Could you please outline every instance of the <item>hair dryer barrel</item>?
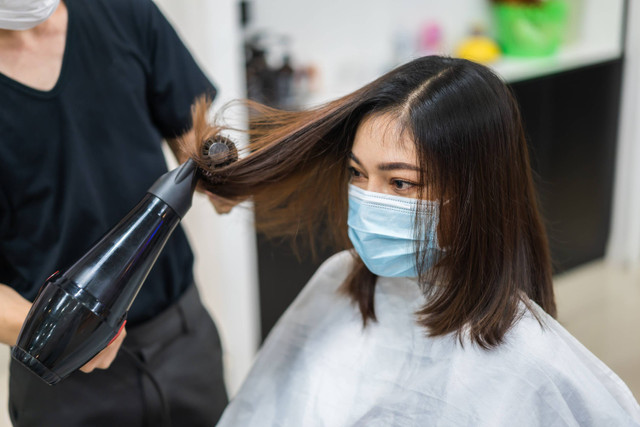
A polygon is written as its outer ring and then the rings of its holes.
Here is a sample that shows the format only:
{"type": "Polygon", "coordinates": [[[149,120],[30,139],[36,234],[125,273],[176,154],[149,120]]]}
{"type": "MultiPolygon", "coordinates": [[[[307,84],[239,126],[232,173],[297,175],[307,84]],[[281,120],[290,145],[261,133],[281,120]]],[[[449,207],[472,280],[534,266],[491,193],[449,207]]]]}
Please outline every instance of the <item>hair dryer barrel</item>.
{"type": "Polygon", "coordinates": [[[162,176],[150,189],[148,194],[112,229],[81,258],[62,274],[56,273],[46,281],[34,303],[23,326],[16,345],[12,350],[12,356],[50,384],[55,384],[90,360],[116,336],[124,322],[129,308],[171,234],[191,205],[192,195],[197,178],[196,164],[190,160],[184,164],[162,176]]]}

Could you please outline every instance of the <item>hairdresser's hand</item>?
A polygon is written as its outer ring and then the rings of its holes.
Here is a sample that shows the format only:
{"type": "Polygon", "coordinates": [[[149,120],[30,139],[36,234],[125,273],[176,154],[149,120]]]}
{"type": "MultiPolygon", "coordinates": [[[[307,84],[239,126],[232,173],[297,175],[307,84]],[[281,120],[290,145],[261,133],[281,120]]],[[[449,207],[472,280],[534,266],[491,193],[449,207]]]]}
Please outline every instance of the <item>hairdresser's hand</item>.
{"type": "Polygon", "coordinates": [[[114,360],[126,336],[126,329],[122,327],[122,330],[113,342],[111,343],[99,353],[91,360],[79,369],[85,373],[89,373],[96,369],[108,369],[114,360]]]}
{"type": "Polygon", "coordinates": [[[243,201],[242,199],[237,200],[224,198],[214,194],[206,190],[205,193],[208,197],[215,209],[218,214],[226,214],[230,212],[235,206],[243,201]]]}
{"type": "Polygon", "coordinates": [[[12,288],[4,284],[0,284],[0,342],[9,345],[15,345],[22,325],[27,316],[31,306],[30,302],[24,298],[12,288]]]}

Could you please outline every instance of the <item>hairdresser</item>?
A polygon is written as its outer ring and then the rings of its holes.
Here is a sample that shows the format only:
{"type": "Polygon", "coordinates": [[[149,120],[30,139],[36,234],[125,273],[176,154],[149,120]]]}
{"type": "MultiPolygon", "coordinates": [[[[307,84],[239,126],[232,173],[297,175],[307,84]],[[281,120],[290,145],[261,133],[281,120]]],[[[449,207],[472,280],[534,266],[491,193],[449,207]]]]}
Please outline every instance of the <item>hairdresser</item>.
{"type": "MultiPolygon", "coordinates": [[[[149,0],[0,0],[0,342],[13,346],[31,303],[49,274],[69,266],[135,205],[158,176],[167,170],[160,144],[165,138],[170,144],[190,130],[190,104],[200,95],[214,96],[216,92],[158,8],[149,0]]],[[[203,307],[193,282],[193,256],[183,231],[176,230],[147,279],[129,313],[125,332],[85,367],[57,385],[50,387],[17,363],[10,363],[9,415],[15,426],[213,426],[228,401],[223,380],[220,342],[215,325],[203,307]]]]}

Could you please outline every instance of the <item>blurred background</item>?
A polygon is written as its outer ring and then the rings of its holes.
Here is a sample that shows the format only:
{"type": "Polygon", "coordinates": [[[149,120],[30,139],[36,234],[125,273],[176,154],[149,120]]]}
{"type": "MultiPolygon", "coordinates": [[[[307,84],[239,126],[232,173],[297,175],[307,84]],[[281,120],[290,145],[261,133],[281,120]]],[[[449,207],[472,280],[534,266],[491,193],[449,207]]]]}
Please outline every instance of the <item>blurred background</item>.
{"type": "MultiPolygon", "coordinates": [[[[402,63],[421,55],[442,54],[476,60],[493,68],[510,85],[520,103],[552,251],[560,322],[628,384],[638,400],[640,394],[640,240],[640,5],[632,0],[346,0],[189,0],[156,0],[208,76],[220,88],[214,111],[232,99],[249,98],[281,108],[296,109],[321,103],[352,91],[402,63]]],[[[184,223],[195,253],[197,279],[207,307],[218,324],[225,349],[226,379],[231,396],[238,390],[264,337],[328,253],[315,260],[296,258],[286,246],[255,236],[250,208],[236,209],[227,216],[216,216],[207,200],[198,196],[184,223]]],[[[6,402],[8,348],[0,348],[0,402],[6,402]]],[[[0,410],[0,426],[8,425],[7,410],[0,410]]],[[[176,161],[168,154],[169,166],[176,161]]]]}

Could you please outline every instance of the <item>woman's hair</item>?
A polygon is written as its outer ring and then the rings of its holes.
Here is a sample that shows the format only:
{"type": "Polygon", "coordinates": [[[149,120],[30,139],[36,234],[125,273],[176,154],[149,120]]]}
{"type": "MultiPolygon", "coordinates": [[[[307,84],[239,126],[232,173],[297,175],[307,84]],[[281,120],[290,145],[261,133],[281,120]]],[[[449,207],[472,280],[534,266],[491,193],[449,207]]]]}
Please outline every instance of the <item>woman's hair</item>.
{"type": "MultiPolygon", "coordinates": [[[[421,198],[427,185],[440,200],[439,242],[444,249],[434,269],[426,270],[426,247],[417,247],[419,280],[426,297],[426,303],[417,313],[417,320],[433,337],[454,332],[462,342],[464,335],[484,348],[496,347],[521,314],[520,302],[531,308],[531,300],[555,317],[550,259],[545,231],[538,210],[526,142],[517,103],[507,86],[486,67],[461,59],[430,56],[417,59],[395,69],[347,96],[313,109],[293,112],[281,111],[250,102],[248,154],[235,163],[217,170],[208,170],[203,185],[207,190],[226,198],[254,197],[257,206],[256,223],[258,229],[271,236],[306,237],[313,247],[319,242],[329,242],[337,249],[352,248],[347,235],[348,191],[348,158],[358,126],[367,118],[390,115],[414,140],[421,172],[421,198]]],[[[377,278],[358,257],[342,288],[359,307],[365,326],[369,319],[375,320],[374,294],[377,278]]],[[[207,103],[200,101],[194,108],[195,144],[184,144],[184,151],[204,168],[208,165],[201,153],[202,143],[226,130],[222,126],[210,126],[205,119],[207,103]]],[[[426,225],[427,217],[417,211],[415,232],[419,238],[426,225]]]]}

